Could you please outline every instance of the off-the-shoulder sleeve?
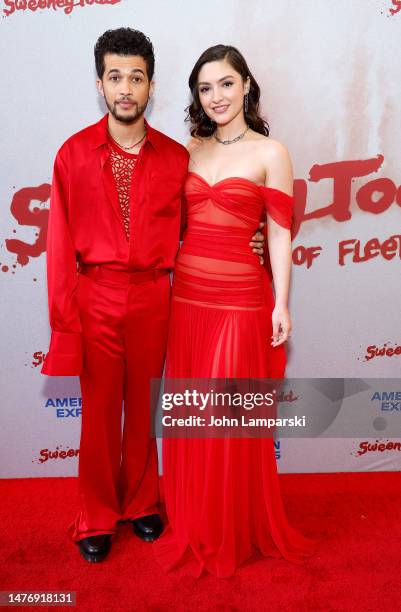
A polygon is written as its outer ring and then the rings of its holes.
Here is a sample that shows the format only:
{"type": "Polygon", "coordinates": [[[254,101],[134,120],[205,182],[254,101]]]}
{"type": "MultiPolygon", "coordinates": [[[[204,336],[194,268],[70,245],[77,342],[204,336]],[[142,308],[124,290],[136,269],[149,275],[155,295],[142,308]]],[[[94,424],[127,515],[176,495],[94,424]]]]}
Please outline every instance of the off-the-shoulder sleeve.
{"type": "Polygon", "coordinates": [[[260,188],[264,200],[267,213],[273,220],[281,226],[287,229],[291,229],[294,207],[294,197],[287,194],[280,190],[268,187],[261,186],[260,188]]]}

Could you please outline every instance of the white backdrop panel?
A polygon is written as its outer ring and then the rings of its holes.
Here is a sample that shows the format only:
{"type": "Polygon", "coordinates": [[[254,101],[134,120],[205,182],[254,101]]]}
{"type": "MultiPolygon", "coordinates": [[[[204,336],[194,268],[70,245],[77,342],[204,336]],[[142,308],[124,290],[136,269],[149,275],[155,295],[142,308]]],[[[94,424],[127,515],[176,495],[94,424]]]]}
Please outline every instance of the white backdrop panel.
{"type": "MultiPolygon", "coordinates": [[[[386,354],[386,349],[400,346],[400,242],[391,260],[380,254],[365,261],[352,262],[352,254],[344,255],[344,265],[339,265],[340,242],[353,239],[360,241],[362,252],[367,242],[376,237],[380,243],[401,232],[400,215],[401,198],[400,141],[401,54],[399,50],[401,11],[390,15],[391,0],[289,0],[209,1],[116,0],[116,4],[77,5],[67,14],[63,9],[13,10],[14,0],[1,0],[0,47],[3,64],[1,107],[1,230],[0,279],[2,287],[1,477],[76,475],[80,423],[79,388],[78,379],[44,378],[39,371],[49,340],[46,296],[43,210],[47,210],[53,158],[61,143],[71,134],[99,119],[106,110],[95,88],[93,45],[103,30],[127,25],[144,31],[153,41],[156,53],[156,94],[147,114],[151,124],[184,144],[189,135],[183,112],[188,102],[187,78],[196,59],[205,48],[216,43],[234,44],[243,52],[263,92],[262,106],[271,126],[271,135],[287,145],[293,158],[297,189],[298,217],[302,222],[294,241],[294,261],[291,306],[294,330],[289,349],[288,376],[387,378],[400,376],[401,354],[386,354]],[[368,197],[366,184],[384,177],[387,201],[380,207],[380,192],[368,197]],[[300,260],[314,247],[321,247],[309,268],[300,260]],[[307,190],[305,214],[316,218],[302,219],[302,190],[307,190]],[[21,241],[16,250],[10,249],[9,238],[21,241]],[[315,216],[334,201],[327,214],[315,216]],[[367,360],[377,349],[385,352],[367,360]]],[[[279,463],[282,472],[398,470],[401,465],[399,450],[374,450],[355,456],[362,439],[282,440],[279,463]]]]}

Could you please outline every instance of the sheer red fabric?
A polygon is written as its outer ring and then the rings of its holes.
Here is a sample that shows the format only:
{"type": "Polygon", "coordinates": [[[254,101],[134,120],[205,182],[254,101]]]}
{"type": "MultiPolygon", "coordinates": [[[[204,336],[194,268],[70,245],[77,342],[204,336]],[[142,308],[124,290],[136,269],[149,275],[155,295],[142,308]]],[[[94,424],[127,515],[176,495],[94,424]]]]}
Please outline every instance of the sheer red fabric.
{"type": "Polygon", "coordinates": [[[109,143],[111,167],[117,190],[121,213],[127,240],[129,240],[130,232],[130,207],[131,185],[133,171],[138,158],[138,154],[131,154],[117,148],[110,136],[109,143]]]}
{"type": "MultiPolygon", "coordinates": [[[[271,217],[286,228],[290,228],[293,199],[280,191],[258,186],[249,180],[234,177],[225,179],[212,186],[197,174],[190,172],[186,180],[187,229],[175,268],[166,370],[166,378],[279,378],[284,376],[286,358],[284,346],[272,348],[270,342],[272,331],[271,315],[274,301],[270,278],[248,245],[265,209],[271,217]]],[[[280,494],[273,440],[255,438],[165,439],[163,443],[163,474],[168,526],[154,546],[156,557],[164,570],[183,565],[197,577],[205,570],[219,577],[227,577],[257,549],[265,556],[282,557],[297,563],[313,552],[313,545],[288,524],[280,494]]]]}
{"type": "Polygon", "coordinates": [[[294,198],[279,190],[263,186],[259,187],[265,203],[267,213],[273,220],[284,228],[291,229],[294,205],[294,198]]]}

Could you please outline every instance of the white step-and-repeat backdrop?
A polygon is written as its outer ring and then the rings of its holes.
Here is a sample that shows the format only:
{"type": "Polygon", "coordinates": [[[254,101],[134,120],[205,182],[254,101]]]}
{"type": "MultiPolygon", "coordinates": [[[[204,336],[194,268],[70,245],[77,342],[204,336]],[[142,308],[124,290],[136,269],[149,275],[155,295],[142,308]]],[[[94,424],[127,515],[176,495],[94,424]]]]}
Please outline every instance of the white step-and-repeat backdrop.
{"type": "Polygon", "coordinates": [[[142,30],[150,37],[156,49],[156,94],[148,115],[149,123],[183,143],[189,138],[183,110],[188,101],[187,78],[196,59],[205,48],[216,43],[234,44],[243,52],[263,92],[262,103],[273,137],[286,144],[293,158],[296,181],[296,233],[293,245],[293,278],[291,304],[294,329],[288,351],[288,377],[352,377],[366,381],[342,403],[366,424],[358,433],[308,439],[282,439],[275,444],[281,472],[396,470],[401,468],[401,437],[396,426],[401,417],[401,384],[383,380],[399,377],[401,363],[400,278],[401,240],[401,52],[401,0],[221,0],[184,1],[144,0],[0,0],[0,44],[2,61],[1,130],[1,232],[0,275],[2,290],[1,447],[0,476],[7,477],[76,475],[81,408],[78,378],[46,378],[39,373],[49,341],[45,271],[45,250],[52,165],[57,148],[69,135],[98,120],[106,110],[95,88],[93,45],[104,30],[127,25],[142,30]]]}

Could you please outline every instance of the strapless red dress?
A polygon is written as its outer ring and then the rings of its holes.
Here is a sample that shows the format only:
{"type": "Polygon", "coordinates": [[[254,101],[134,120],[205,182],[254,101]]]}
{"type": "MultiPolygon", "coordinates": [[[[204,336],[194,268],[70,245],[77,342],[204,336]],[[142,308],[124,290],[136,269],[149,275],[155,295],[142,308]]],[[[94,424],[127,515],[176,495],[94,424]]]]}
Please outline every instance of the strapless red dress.
{"type": "MultiPolygon", "coordinates": [[[[177,259],[173,283],[172,305],[165,377],[171,378],[280,378],[284,376],[286,356],[284,346],[271,347],[272,324],[271,319],[274,301],[270,278],[251,249],[249,243],[265,209],[276,222],[288,229],[291,225],[293,199],[283,192],[257,185],[247,179],[234,177],[225,179],[212,186],[197,174],[190,172],[186,181],[187,231],[177,259]]],[[[204,569],[219,577],[227,577],[257,549],[264,555],[300,562],[313,551],[313,544],[291,527],[287,521],[280,493],[273,440],[269,438],[163,438],[163,479],[166,508],[169,523],[162,535],[153,545],[157,560],[165,570],[184,565],[194,576],[199,576],[204,569]]]]}

